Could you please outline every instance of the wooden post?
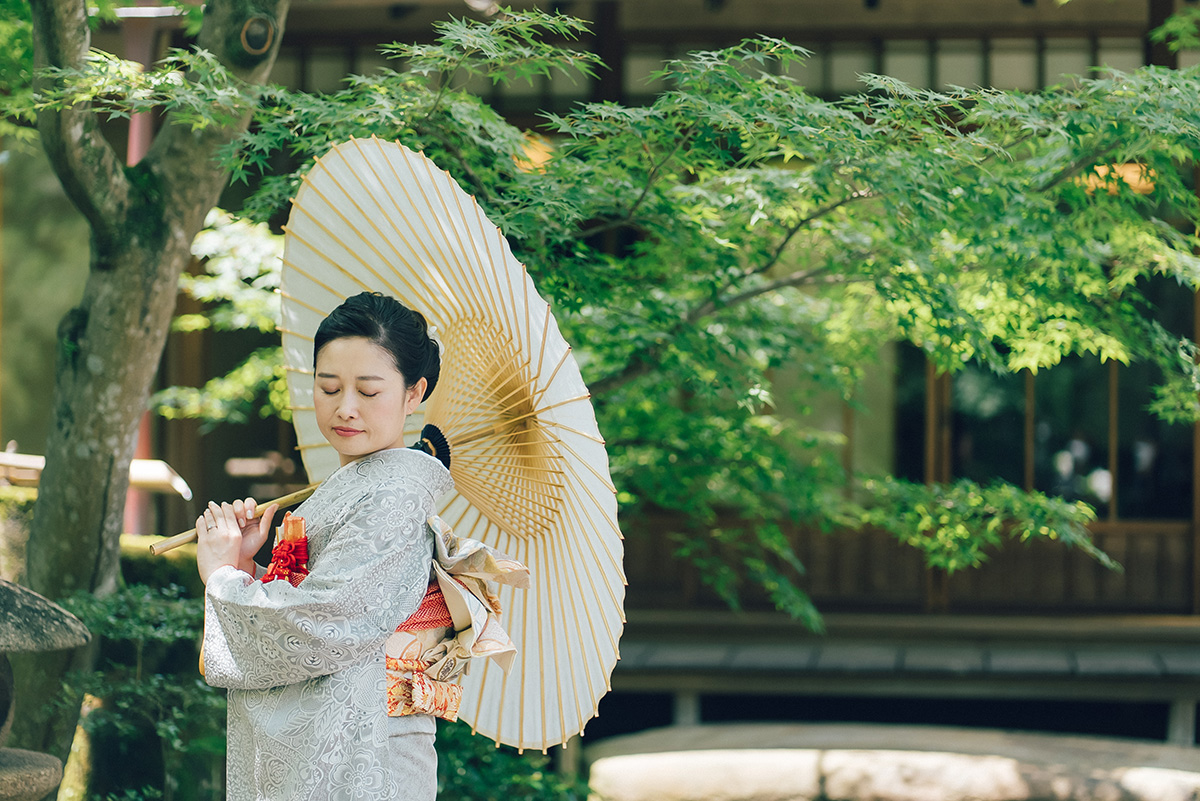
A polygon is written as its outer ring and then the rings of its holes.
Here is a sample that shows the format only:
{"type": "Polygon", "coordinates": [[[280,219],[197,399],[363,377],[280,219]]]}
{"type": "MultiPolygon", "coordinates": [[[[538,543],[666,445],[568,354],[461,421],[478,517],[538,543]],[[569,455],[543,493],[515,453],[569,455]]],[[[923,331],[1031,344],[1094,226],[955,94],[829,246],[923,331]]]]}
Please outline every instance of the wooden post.
{"type": "MultiPolygon", "coordinates": [[[[924,477],[927,484],[950,481],[952,477],[952,442],[951,419],[952,388],[951,377],[947,372],[939,374],[932,362],[926,361],[926,417],[925,464],[924,477]]],[[[932,568],[925,568],[925,612],[947,612],[949,607],[949,587],[947,575],[942,571],[932,568]]]]}
{"type": "Polygon", "coordinates": [[[842,425],[843,433],[846,439],[842,455],[842,465],[845,477],[843,493],[848,500],[852,495],[853,483],[851,479],[854,467],[854,427],[855,417],[853,408],[847,400],[842,403],[842,425]]]}
{"type": "MultiPolygon", "coordinates": [[[[1193,425],[1193,450],[1192,467],[1193,471],[1191,520],[1192,536],[1192,614],[1200,614],[1200,421],[1193,425]]],[[[1193,322],[1194,326],[1193,340],[1200,342],[1200,292],[1196,292],[1193,299],[1193,322]]],[[[1200,180],[1200,167],[1194,170],[1195,177],[1200,180]]]]}
{"type": "Polygon", "coordinates": [[[1174,745],[1188,747],[1195,745],[1195,736],[1197,697],[1177,697],[1171,701],[1169,709],[1167,743],[1174,745]]]}
{"type": "Polygon", "coordinates": [[[559,775],[565,778],[573,779],[579,776],[582,759],[582,749],[580,745],[580,737],[574,736],[556,750],[556,768],[559,775]]]}
{"type": "Polygon", "coordinates": [[[700,700],[698,693],[691,691],[677,691],[673,698],[673,724],[677,726],[692,726],[701,724],[700,700]]]}
{"type": "Polygon", "coordinates": [[[1117,521],[1118,485],[1119,416],[1119,368],[1118,363],[1115,359],[1109,361],[1108,422],[1108,471],[1110,475],[1111,489],[1106,518],[1110,522],[1117,521]]]}
{"type": "Polygon", "coordinates": [[[926,360],[925,393],[925,420],[924,477],[925,483],[930,484],[937,480],[938,432],[937,378],[936,369],[931,361],[926,360]]]}
{"type": "Polygon", "coordinates": [[[1024,452],[1023,487],[1026,492],[1033,491],[1035,482],[1036,418],[1036,393],[1035,378],[1032,370],[1025,370],[1024,387],[1025,402],[1024,417],[1024,452]]]}

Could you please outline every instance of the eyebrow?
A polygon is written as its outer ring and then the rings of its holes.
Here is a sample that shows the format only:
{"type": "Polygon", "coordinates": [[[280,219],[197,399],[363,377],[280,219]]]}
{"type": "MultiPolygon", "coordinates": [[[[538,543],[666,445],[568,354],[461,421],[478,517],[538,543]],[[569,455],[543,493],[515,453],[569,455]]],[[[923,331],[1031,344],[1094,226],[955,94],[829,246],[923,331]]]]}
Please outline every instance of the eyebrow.
{"type": "MultiPolygon", "coordinates": [[[[355,380],[364,381],[380,381],[385,380],[383,376],[367,375],[365,376],[358,376],[355,380]]],[[[327,373],[317,373],[316,378],[338,379],[339,376],[327,373]]]]}

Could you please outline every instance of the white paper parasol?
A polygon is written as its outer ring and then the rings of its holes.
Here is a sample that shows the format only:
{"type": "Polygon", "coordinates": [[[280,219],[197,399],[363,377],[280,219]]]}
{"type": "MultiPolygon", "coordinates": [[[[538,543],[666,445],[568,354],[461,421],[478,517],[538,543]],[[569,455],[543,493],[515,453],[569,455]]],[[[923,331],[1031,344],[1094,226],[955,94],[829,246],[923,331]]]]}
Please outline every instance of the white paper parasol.
{"type": "Polygon", "coordinates": [[[455,491],[440,500],[440,514],[459,535],[484,541],[528,565],[533,577],[529,590],[500,589],[504,625],[520,651],[508,675],[489,661],[466,676],[460,718],[484,735],[519,748],[545,749],[581,732],[608,688],[624,621],[622,547],[607,456],[579,370],[547,306],[499,230],[454,180],[423,155],[375,138],[343,142],[316,163],[296,195],[286,231],[281,289],[283,297],[282,335],[298,442],[311,480],[320,481],[339,465],[338,456],[319,433],[312,404],[312,338],[321,319],[346,297],[364,291],[386,292],[427,316],[443,344],[441,378],[430,400],[407,419],[411,443],[427,421],[440,427],[451,444],[455,491]]]}

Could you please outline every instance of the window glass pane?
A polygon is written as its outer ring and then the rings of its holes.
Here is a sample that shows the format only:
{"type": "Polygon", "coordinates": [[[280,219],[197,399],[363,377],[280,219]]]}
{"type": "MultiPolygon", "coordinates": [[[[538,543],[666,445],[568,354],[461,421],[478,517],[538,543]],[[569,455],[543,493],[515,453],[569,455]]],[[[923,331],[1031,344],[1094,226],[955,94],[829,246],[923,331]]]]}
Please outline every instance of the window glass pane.
{"type": "Polygon", "coordinates": [[[1009,90],[1033,90],[1038,88],[1037,61],[1034,41],[1027,39],[995,39],[991,44],[990,63],[991,70],[990,83],[995,88],[1009,90]]]}
{"type": "MultiPolygon", "coordinates": [[[[542,76],[535,76],[531,78],[515,77],[504,80],[494,85],[496,94],[504,100],[506,106],[511,105],[511,101],[516,101],[523,107],[542,96],[542,76]]],[[[483,85],[476,86],[473,81],[469,88],[475,92],[483,89],[483,85]]],[[[487,79],[488,84],[492,83],[487,79]]]]}
{"type": "Polygon", "coordinates": [[[320,92],[333,92],[343,87],[343,81],[349,72],[349,63],[347,51],[340,48],[314,48],[310,51],[307,63],[307,73],[306,90],[320,92]]]}
{"type": "Polygon", "coordinates": [[[1050,38],[1045,41],[1044,59],[1045,83],[1049,86],[1061,84],[1074,85],[1078,77],[1090,77],[1090,45],[1087,40],[1076,38],[1050,38]]]}
{"type": "Polygon", "coordinates": [[[999,479],[1020,486],[1023,482],[1024,450],[1024,375],[997,374],[983,366],[970,365],[953,376],[952,405],[952,468],[954,477],[985,483],[999,479]]]}
{"type": "Polygon", "coordinates": [[[369,47],[360,47],[355,54],[355,72],[360,75],[369,76],[376,75],[381,69],[398,69],[400,65],[397,60],[389,59],[375,48],[369,47]]]}
{"type": "Polygon", "coordinates": [[[652,96],[664,90],[666,87],[663,81],[658,79],[650,80],[650,76],[655,72],[662,69],[666,55],[664,51],[657,49],[631,48],[624,60],[624,91],[627,96],[633,98],[642,98],[652,96]]]}
{"type": "Polygon", "coordinates": [[[938,89],[945,89],[952,85],[970,88],[983,85],[984,56],[981,42],[977,40],[940,40],[938,44],[935,64],[938,89]]]}
{"type": "Polygon", "coordinates": [[[504,83],[494,83],[489,77],[481,75],[472,75],[461,73],[452,78],[451,86],[455,89],[462,90],[470,94],[493,101],[496,96],[500,94],[504,87],[504,83]]]}
{"type": "Polygon", "coordinates": [[[1035,488],[1071,500],[1083,500],[1095,506],[1100,517],[1106,516],[1111,493],[1112,478],[1108,470],[1108,405],[1109,367],[1094,357],[1069,356],[1053,368],[1039,372],[1036,377],[1035,464],[1035,488]]]}
{"type": "Polygon", "coordinates": [[[1159,381],[1161,373],[1157,368],[1143,363],[1120,368],[1117,504],[1118,517],[1125,519],[1185,519],[1191,517],[1192,501],[1192,426],[1185,424],[1170,425],[1147,413],[1146,408],[1151,399],[1150,387],[1159,381]]]}
{"type": "Polygon", "coordinates": [[[1134,37],[1101,37],[1099,41],[1098,55],[1099,65],[1124,72],[1131,72],[1143,66],[1144,60],[1143,45],[1141,39],[1134,37]]]}
{"type": "Polygon", "coordinates": [[[340,48],[312,48],[307,61],[307,73],[306,90],[317,92],[333,92],[343,87],[343,81],[350,71],[347,51],[340,48]]]}
{"type": "Polygon", "coordinates": [[[876,72],[873,48],[863,43],[840,43],[832,46],[830,50],[830,91],[837,93],[854,93],[863,91],[865,87],[858,78],[860,74],[876,72]]]}
{"type": "Polygon", "coordinates": [[[930,63],[929,47],[927,42],[919,40],[893,40],[884,43],[883,73],[919,88],[928,88],[929,84],[930,63]]]}
{"type": "Polygon", "coordinates": [[[908,342],[900,342],[896,348],[895,423],[895,476],[914,482],[921,482],[925,480],[926,384],[926,363],[924,354],[920,349],[908,342]]]}
{"type": "Polygon", "coordinates": [[[286,50],[281,47],[270,75],[270,81],[290,89],[301,89],[301,64],[298,54],[295,50],[286,50]]]}
{"type": "Polygon", "coordinates": [[[554,70],[549,77],[548,86],[551,97],[558,101],[577,100],[584,100],[590,95],[590,80],[587,76],[575,71],[564,72],[560,70],[554,70]]]}
{"type": "MultiPolygon", "coordinates": [[[[1152,365],[1134,364],[1120,369],[1119,386],[1117,510],[1120,518],[1185,519],[1192,516],[1192,426],[1185,424],[1170,425],[1149,414],[1147,408],[1152,399],[1151,388],[1161,381],[1161,371],[1152,365]]],[[[1191,332],[1194,300],[1191,293],[1171,280],[1159,277],[1149,282],[1144,288],[1157,310],[1156,319],[1172,333],[1186,335],[1191,332]]]]}
{"type": "Polygon", "coordinates": [[[819,45],[810,43],[801,45],[812,53],[802,62],[789,63],[783,72],[812,94],[823,94],[826,90],[823,79],[823,75],[826,55],[823,48],[819,45]]]}

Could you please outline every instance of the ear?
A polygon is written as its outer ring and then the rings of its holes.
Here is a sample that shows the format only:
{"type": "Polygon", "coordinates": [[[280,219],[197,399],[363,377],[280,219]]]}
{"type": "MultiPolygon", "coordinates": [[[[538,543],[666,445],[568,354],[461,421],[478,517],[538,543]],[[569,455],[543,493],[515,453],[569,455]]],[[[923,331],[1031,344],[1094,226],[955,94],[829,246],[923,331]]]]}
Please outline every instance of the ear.
{"type": "Polygon", "coordinates": [[[405,415],[412,414],[420,403],[425,393],[427,382],[426,378],[422,377],[414,384],[407,388],[406,392],[405,409],[405,415]]]}

